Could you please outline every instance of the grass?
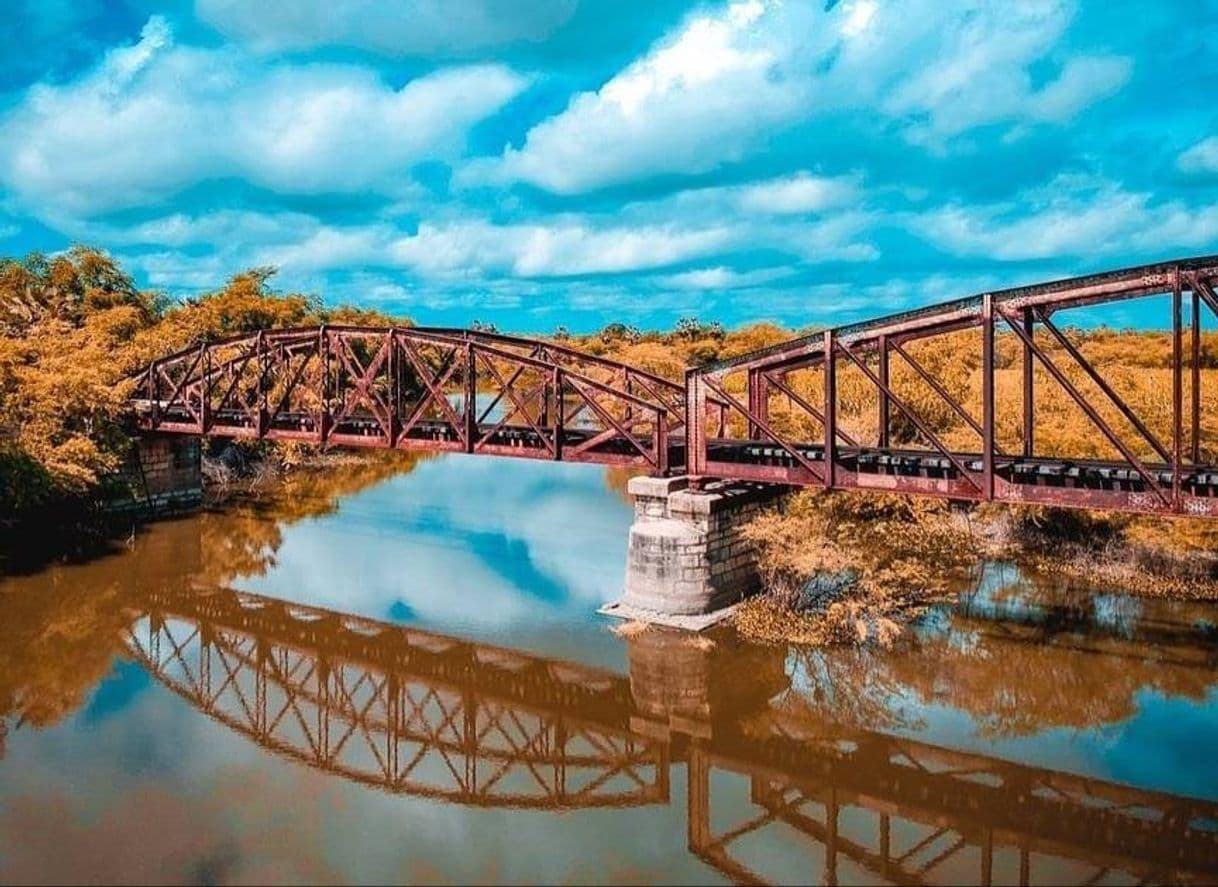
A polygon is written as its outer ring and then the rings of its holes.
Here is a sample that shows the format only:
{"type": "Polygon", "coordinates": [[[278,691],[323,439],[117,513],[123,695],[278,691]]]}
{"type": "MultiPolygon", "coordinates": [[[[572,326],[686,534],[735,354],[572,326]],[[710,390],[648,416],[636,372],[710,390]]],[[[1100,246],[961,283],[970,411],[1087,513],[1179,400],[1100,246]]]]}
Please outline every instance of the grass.
{"type": "Polygon", "coordinates": [[[639,620],[629,620],[610,627],[610,631],[619,637],[630,638],[638,636],[652,630],[653,626],[649,623],[639,620]]]}

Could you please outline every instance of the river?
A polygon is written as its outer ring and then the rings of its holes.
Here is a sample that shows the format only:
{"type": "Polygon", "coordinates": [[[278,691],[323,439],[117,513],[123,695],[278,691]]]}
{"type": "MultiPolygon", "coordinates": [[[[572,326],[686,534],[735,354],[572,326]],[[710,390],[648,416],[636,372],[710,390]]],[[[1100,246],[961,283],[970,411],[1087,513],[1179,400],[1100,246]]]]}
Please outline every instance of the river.
{"type": "Polygon", "coordinates": [[[1218,880],[1218,606],[1089,594],[1027,577],[1011,564],[988,564],[951,605],[936,607],[896,649],[805,651],[744,645],[723,629],[698,640],[653,629],[622,638],[594,610],[620,594],[631,511],[619,476],[586,466],[450,456],[302,479],[271,498],[151,525],[104,556],[0,579],[0,882],[271,882],[876,883],[1116,883],[1218,880]]]}

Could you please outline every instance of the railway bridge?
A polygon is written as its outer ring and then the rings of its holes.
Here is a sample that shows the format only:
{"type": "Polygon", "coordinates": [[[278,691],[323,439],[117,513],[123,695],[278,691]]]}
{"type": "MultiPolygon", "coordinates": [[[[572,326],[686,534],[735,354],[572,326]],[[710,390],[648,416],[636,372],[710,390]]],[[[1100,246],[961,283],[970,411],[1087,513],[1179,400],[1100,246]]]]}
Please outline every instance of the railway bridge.
{"type": "Polygon", "coordinates": [[[132,403],[142,430],[166,434],[305,441],[318,445],[467,453],[632,466],[655,475],[920,494],[959,500],[1008,502],[1211,517],[1218,514],[1218,464],[1204,434],[1208,392],[1204,392],[1202,313],[1218,313],[1218,257],[1201,257],[992,292],[829,330],[690,370],[680,382],[551,341],[456,329],[329,326],[271,330],[209,343],[155,361],[141,373],[132,403]],[[1071,325],[1104,320],[1115,305],[1157,297],[1166,311],[1168,363],[1155,403],[1132,403],[1123,383],[1087,357],[1059,317],[1068,311],[1071,325]],[[1066,400],[1108,456],[1080,458],[1037,439],[1037,405],[1049,397],[1066,400]]]}
{"type": "MultiPolygon", "coordinates": [[[[758,584],[751,549],[738,531],[757,505],[799,487],[925,495],[966,502],[999,502],[1218,518],[1218,440],[1209,379],[1216,356],[1203,328],[1203,314],[1218,314],[1218,256],[1185,259],[993,292],[808,335],[687,371],[681,382],[556,342],[470,330],[336,326],[267,330],[195,347],[155,361],[139,375],[131,407],[149,442],[206,436],[310,442],[314,445],[460,453],[627,466],[649,476],[631,480],[637,519],[632,531],[622,616],[703,617],[720,612],[758,584]],[[1101,363],[1074,329],[1134,304],[1144,313],[1162,308],[1163,333],[1140,340],[1147,353],[1101,363]],[[1081,442],[1061,435],[1062,416],[1085,430],[1081,442]]],[[[154,473],[173,474],[163,447],[154,457],[154,473]]]]}

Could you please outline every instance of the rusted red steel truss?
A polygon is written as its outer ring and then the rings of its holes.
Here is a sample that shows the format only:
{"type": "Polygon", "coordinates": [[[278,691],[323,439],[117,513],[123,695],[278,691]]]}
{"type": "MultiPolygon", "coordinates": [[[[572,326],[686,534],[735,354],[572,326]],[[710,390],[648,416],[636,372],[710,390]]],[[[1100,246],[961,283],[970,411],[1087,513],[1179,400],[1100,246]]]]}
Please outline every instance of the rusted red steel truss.
{"type": "Polygon", "coordinates": [[[685,420],[683,387],[641,370],[551,343],[465,330],[325,326],[267,331],[202,345],[154,362],[140,377],[135,400],[139,425],[144,430],[230,437],[307,441],[319,445],[446,451],[638,466],[660,474],[683,463],[685,420]]]}
{"type": "Polygon", "coordinates": [[[1218,467],[1207,461],[1202,436],[1202,307],[1218,316],[1218,258],[1208,256],[978,295],[925,309],[825,331],[688,372],[688,472],[695,476],[730,477],[804,486],[889,491],[977,501],[994,501],[1218,517],[1218,467]],[[1092,309],[1154,296],[1169,305],[1172,350],[1170,391],[1163,392],[1170,417],[1170,436],[1158,435],[1098,367],[1092,364],[1053,316],[1066,309],[1092,309]],[[1056,384],[1112,453],[1111,459],[1081,459],[1049,451],[1037,441],[1037,385],[1056,384]],[[923,342],[972,331],[980,367],[979,403],[968,404],[950,391],[942,369],[933,372],[911,352],[923,342]],[[998,440],[999,407],[995,392],[997,336],[1007,335],[1019,353],[1021,386],[1018,403],[1020,440],[998,440]],[[945,444],[926,416],[926,408],[899,393],[890,379],[899,364],[975,435],[976,445],[966,448],[945,444]],[[874,426],[866,434],[849,433],[841,421],[840,376],[852,371],[875,398],[874,426]],[[810,440],[778,426],[770,412],[775,401],[783,402],[788,427],[792,414],[819,432],[810,440]],[[818,398],[796,389],[792,377],[815,375],[818,398]],[[914,439],[896,443],[891,432],[898,419],[914,439]],[[728,403],[728,422],[713,401],[728,403]]]}
{"type": "Polygon", "coordinates": [[[306,441],[322,445],[449,451],[636,466],[654,473],[757,480],[797,486],[888,491],[975,501],[992,501],[1218,517],[1218,470],[1203,439],[1202,344],[1202,314],[1218,314],[1218,257],[1203,257],[988,293],[808,336],[688,372],[683,386],[636,368],[549,342],[465,330],[334,326],[268,331],[201,345],[155,362],[141,374],[134,403],[142,430],[306,441]],[[1161,408],[1171,415],[1167,433],[1138,411],[1116,383],[1086,357],[1057,313],[1080,308],[1094,311],[1153,296],[1169,305],[1171,373],[1161,408]],[[1046,385],[1057,386],[1112,454],[1106,458],[1081,458],[1051,450],[1037,439],[1037,400],[1046,385]],[[957,367],[930,366],[915,352],[935,338],[974,334],[981,386],[974,403],[967,403],[944,377],[957,367]],[[995,430],[1008,407],[996,397],[996,343],[1003,339],[1019,351],[1019,440],[1002,440],[995,430]],[[948,442],[927,415],[925,401],[904,397],[892,380],[893,372],[910,374],[975,437],[973,445],[948,442]],[[843,424],[839,379],[846,372],[863,381],[875,396],[875,427],[863,430],[843,424]],[[770,408],[777,398],[788,408],[782,424],[770,408]],[[794,379],[817,375],[816,395],[794,379]]]}
{"type": "Polygon", "coordinates": [[[764,883],[766,878],[749,863],[765,862],[767,842],[753,843],[765,830],[782,830],[786,841],[800,834],[823,855],[827,883],[840,863],[896,883],[1014,882],[1059,883],[1063,859],[1085,884],[1112,870],[1149,882],[1212,883],[1218,860],[1217,805],[933,745],[918,739],[794,715],[780,707],[747,710],[745,721],[716,720],[714,729],[690,738],[635,698],[654,694],[622,674],[231,589],[187,590],[157,587],[131,601],[128,651],[155,679],[214,721],[288,760],[395,795],[424,797],[471,806],[570,810],[670,803],[672,765],[685,763],[689,850],[737,883],[764,883]],[[732,781],[748,780],[750,804],[742,808],[732,781]]]}
{"type": "Polygon", "coordinates": [[[645,805],[668,800],[667,746],[629,732],[630,689],[614,674],[354,616],[223,589],[203,594],[151,592],[144,608],[136,611],[127,641],[129,653],[163,684],[213,720],[286,758],[392,794],[425,797],[473,806],[553,809],[645,805]]]}

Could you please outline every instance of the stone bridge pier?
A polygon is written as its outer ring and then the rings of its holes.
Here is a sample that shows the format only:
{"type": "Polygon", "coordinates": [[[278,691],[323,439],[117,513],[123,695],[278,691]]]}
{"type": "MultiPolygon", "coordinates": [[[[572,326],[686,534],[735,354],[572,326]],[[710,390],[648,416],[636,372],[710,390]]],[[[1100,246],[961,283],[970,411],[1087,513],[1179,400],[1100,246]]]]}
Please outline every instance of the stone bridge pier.
{"type": "Polygon", "coordinates": [[[601,611],[611,615],[700,631],[723,617],[730,606],[760,589],[754,546],[743,537],[743,527],[763,509],[776,503],[787,493],[786,488],[761,483],[717,481],[700,488],[692,488],[689,477],[636,477],[629,480],[628,491],[634,499],[635,521],[630,529],[624,597],[601,611]]]}
{"type": "Polygon", "coordinates": [[[118,485],[119,494],[106,503],[106,510],[113,515],[131,513],[144,518],[188,511],[201,506],[203,495],[202,460],[202,441],[199,437],[143,432],[137,435],[127,461],[120,473],[118,485]]]}

